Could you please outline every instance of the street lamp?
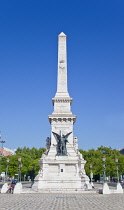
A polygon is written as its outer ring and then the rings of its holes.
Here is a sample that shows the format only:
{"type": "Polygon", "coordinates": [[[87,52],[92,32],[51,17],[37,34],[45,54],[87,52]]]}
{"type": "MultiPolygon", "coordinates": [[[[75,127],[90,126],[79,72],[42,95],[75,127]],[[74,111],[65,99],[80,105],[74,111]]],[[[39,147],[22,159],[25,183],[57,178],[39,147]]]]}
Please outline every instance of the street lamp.
{"type": "Polygon", "coordinates": [[[8,157],[6,160],[7,165],[6,170],[6,179],[7,181],[8,171],[8,165],[10,161],[10,159],[8,157]]]}
{"type": "Polygon", "coordinates": [[[3,143],[5,143],[5,141],[1,140],[3,141],[0,141],[1,144],[2,142],[2,157],[3,155],[3,143]]]}
{"type": "Polygon", "coordinates": [[[103,164],[104,176],[104,183],[106,183],[106,169],[105,165],[106,157],[102,157],[103,164]]]}
{"type": "Polygon", "coordinates": [[[115,158],[116,166],[117,179],[117,183],[119,183],[119,179],[118,168],[118,158],[115,158]]]}
{"type": "MultiPolygon", "coordinates": [[[[3,143],[5,143],[5,141],[1,140],[3,141],[0,141],[1,144],[2,142],[2,156],[3,154],[3,143]]],[[[0,140],[2,138],[1,131],[0,132],[0,140]]]]}
{"type": "Polygon", "coordinates": [[[1,162],[2,152],[0,150],[0,180],[1,178],[1,162]]]}
{"type": "Polygon", "coordinates": [[[32,173],[32,182],[34,182],[35,172],[34,167],[35,169],[35,165],[33,163],[32,168],[33,168],[32,173]]]}
{"type": "Polygon", "coordinates": [[[21,161],[21,157],[18,157],[18,181],[22,182],[21,181],[21,168],[22,166],[21,161]]]}
{"type": "Polygon", "coordinates": [[[92,174],[92,164],[90,164],[90,175],[91,185],[92,183],[92,177],[93,179],[92,174]]]}
{"type": "Polygon", "coordinates": [[[20,163],[20,183],[21,181],[21,175],[22,163],[20,163]]]}
{"type": "MultiPolygon", "coordinates": [[[[6,142],[2,140],[0,142],[1,144],[2,142],[2,151],[0,151],[0,175],[1,173],[1,159],[3,156],[3,144],[6,142]]],[[[0,133],[0,139],[2,138],[1,134],[1,130],[0,133]]]]}

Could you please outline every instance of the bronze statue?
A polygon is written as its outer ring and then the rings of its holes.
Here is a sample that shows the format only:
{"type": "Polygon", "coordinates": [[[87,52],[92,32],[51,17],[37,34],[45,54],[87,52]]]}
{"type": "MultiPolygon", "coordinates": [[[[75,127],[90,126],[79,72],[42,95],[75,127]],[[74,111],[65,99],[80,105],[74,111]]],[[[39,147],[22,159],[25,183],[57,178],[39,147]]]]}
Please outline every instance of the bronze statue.
{"type": "Polygon", "coordinates": [[[57,155],[60,156],[67,156],[67,154],[66,143],[69,141],[67,140],[68,136],[73,132],[69,132],[69,133],[65,135],[61,134],[61,130],[60,132],[60,135],[54,132],[52,132],[54,135],[57,141],[57,155]]]}

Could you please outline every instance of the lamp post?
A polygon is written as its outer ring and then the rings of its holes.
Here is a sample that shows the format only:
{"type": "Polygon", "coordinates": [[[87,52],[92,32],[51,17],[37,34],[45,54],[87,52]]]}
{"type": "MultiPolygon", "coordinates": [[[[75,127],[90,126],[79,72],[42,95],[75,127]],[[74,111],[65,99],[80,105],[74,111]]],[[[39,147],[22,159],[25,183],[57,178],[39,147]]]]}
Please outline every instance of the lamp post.
{"type": "Polygon", "coordinates": [[[115,158],[116,166],[117,179],[117,183],[119,183],[119,179],[118,168],[118,158],[115,158]]]}
{"type": "Polygon", "coordinates": [[[119,193],[123,193],[123,189],[119,181],[119,177],[118,168],[118,158],[115,158],[116,167],[117,179],[117,187],[116,192],[119,193]]]}
{"type": "Polygon", "coordinates": [[[2,152],[0,150],[0,180],[1,178],[1,162],[2,152]]]}
{"type": "Polygon", "coordinates": [[[90,180],[92,185],[92,177],[93,179],[92,174],[92,164],[90,164],[90,180]]]}
{"type": "Polygon", "coordinates": [[[10,161],[10,159],[8,157],[6,160],[7,165],[6,170],[6,179],[7,181],[8,171],[8,165],[10,161]]]}
{"type": "Polygon", "coordinates": [[[3,155],[3,143],[5,143],[5,141],[1,140],[3,141],[0,141],[1,144],[2,142],[2,157],[3,155]]]}
{"type": "Polygon", "coordinates": [[[21,182],[21,168],[22,166],[21,161],[21,157],[18,157],[18,181],[21,182]]]}
{"type": "MultiPolygon", "coordinates": [[[[5,141],[1,140],[0,143],[2,143],[2,157],[3,155],[3,143],[5,143],[5,141]]],[[[0,132],[0,140],[2,138],[1,131],[0,132]]]]}
{"type": "Polygon", "coordinates": [[[20,183],[21,181],[21,175],[22,163],[20,163],[20,183]]]}
{"type": "MultiPolygon", "coordinates": [[[[0,142],[1,144],[2,142],[2,150],[0,152],[0,175],[1,173],[1,159],[3,156],[3,144],[6,142],[2,140],[0,142]]],[[[2,138],[1,131],[0,132],[0,139],[2,138]]]]}
{"type": "Polygon", "coordinates": [[[35,174],[34,176],[35,170],[34,171],[35,165],[33,163],[32,168],[33,168],[32,172],[33,170],[32,176],[33,174],[32,179],[33,183],[34,181],[35,174]]]}
{"type": "Polygon", "coordinates": [[[106,157],[102,157],[103,165],[104,177],[104,183],[106,183],[106,169],[105,165],[106,157]]]}

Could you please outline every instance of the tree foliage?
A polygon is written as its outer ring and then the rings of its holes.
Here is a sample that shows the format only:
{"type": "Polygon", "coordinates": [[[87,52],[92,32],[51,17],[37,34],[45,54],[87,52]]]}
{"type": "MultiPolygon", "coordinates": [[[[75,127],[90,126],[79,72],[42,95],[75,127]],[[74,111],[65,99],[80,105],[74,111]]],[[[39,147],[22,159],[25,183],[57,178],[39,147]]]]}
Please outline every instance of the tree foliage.
{"type": "Polygon", "coordinates": [[[40,148],[38,149],[34,147],[31,149],[30,149],[26,147],[22,148],[18,147],[16,151],[16,154],[23,153],[28,155],[33,159],[41,158],[42,154],[44,153],[46,149],[44,148],[40,148]]]}
{"type": "Polygon", "coordinates": [[[18,175],[19,166],[18,157],[21,157],[21,165],[22,163],[21,172],[22,177],[23,179],[25,175],[27,177],[29,176],[34,178],[34,177],[38,172],[40,168],[38,161],[41,157],[44,152],[45,152],[45,148],[39,148],[39,149],[32,147],[34,148],[30,149],[25,147],[23,148],[18,148],[16,152],[16,155],[9,156],[3,157],[1,159],[1,167],[0,172],[6,172],[7,166],[7,164],[6,159],[9,158],[10,160],[8,166],[8,175],[11,177],[19,178],[18,177],[17,173],[18,175]]]}
{"type": "Polygon", "coordinates": [[[111,177],[115,177],[116,175],[116,167],[115,158],[118,158],[118,163],[119,175],[120,175],[124,174],[124,155],[120,154],[118,150],[102,146],[99,146],[97,150],[91,149],[87,151],[81,150],[79,150],[81,154],[82,154],[84,158],[87,162],[85,165],[86,174],[89,176],[90,176],[90,164],[92,164],[92,171],[94,175],[95,176],[99,179],[100,174],[103,174],[103,165],[102,158],[103,156],[106,157],[105,166],[106,164],[106,175],[111,177]]]}

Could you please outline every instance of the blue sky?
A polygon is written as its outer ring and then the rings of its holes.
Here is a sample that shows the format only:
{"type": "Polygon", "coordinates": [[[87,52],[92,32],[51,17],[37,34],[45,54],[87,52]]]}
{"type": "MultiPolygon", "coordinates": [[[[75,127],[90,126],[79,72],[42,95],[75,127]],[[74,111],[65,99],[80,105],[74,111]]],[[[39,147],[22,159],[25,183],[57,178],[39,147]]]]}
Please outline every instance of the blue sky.
{"type": "Polygon", "coordinates": [[[57,78],[57,56],[58,34],[63,31],[67,36],[68,62],[68,88],[70,96],[73,98],[72,112],[77,115],[77,120],[74,127],[74,135],[78,137],[79,141],[79,148],[86,150],[97,147],[101,145],[118,149],[124,147],[124,11],[124,0],[108,0],[79,0],[75,1],[65,0],[61,1],[57,0],[48,1],[36,0],[23,0],[19,1],[15,0],[2,0],[0,3],[0,129],[2,133],[2,139],[6,141],[5,146],[11,148],[24,147],[45,147],[46,136],[50,136],[50,125],[48,121],[48,115],[52,113],[53,109],[51,98],[56,94],[57,78]]]}

